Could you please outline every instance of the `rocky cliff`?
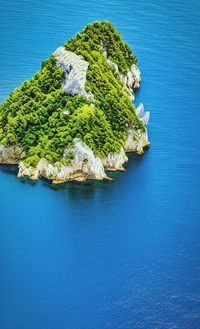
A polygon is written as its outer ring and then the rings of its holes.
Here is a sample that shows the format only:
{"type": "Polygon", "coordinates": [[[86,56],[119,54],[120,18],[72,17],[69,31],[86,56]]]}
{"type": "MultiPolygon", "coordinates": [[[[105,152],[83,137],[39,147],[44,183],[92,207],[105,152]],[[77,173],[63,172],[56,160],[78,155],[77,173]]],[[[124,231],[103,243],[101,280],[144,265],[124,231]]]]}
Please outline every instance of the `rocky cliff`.
{"type": "Polygon", "coordinates": [[[124,164],[128,161],[127,152],[143,153],[145,147],[149,144],[146,126],[149,119],[149,112],[145,112],[141,103],[136,110],[132,102],[134,95],[134,90],[140,86],[141,76],[135,56],[109,22],[95,22],[87,27],[63,46],[59,47],[48,60],[42,63],[41,69],[31,80],[24,83],[0,106],[0,163],[19,165],[18,177],[28,176],[34,180],[43,177],[57,183],[73,180],[82,181],[88,179],[109,180],[106,171],[124,170],[124,164]]]}
{"type": "Polygon", "coordinates": [[[59,46],[53,54],[55,57],[57,61],[57,65],[63,70],[65,75],[65,79],[62,87],[65,93],[72,96],[77,95],[82,95],[87,97],[88,98],[93,99],[93,95],[91,93],[87,93],[85,89],[87,69],[88,69],[89,63],[74,53],[66,50],[63,46],[59,46]]]}
{"type": "MultiPolygon", "coordinates": [[[[64,150],[63,158],[64,160],[71,151],[75,155],[68,166],[61,164],[61,166],[51,164],[44,158],[40,160],[37,166],[33,169],[26,166],[23,162],[19,162],[19,170],[18,177],[28,176],[32,179],[35,180],[41,177],[48,179],[57,184],[72,180],[83,181],[87,179],[104,180],[110,180],[105,171],[125,171],[123,165],[129,160],[125,152],[135,152],[139,155],[143,154],[144,150],[149,144],[147,130],[143,131],[133,127],[127,130],[127,136],[125,144],[121,149],[119,153],[112,154],[110,153],[104,158],[95,157],[93,151],[84,143],[77,139],[74,139],[72,147],[64,150]]],[[[10,163],[17,163],[17,159],[16,154],[20,155],[20,150],[13,149],[13,157],[10,158],[10,163]],[[15,161],[11,162],[13,158],[15,161]]],[[[140,104],[136,113],[141,114],[141,107],[144,115],[149,116],[148,112],[144,113],[144,109],[143,104],[140,104]]],[[[7,153],[12,154],[10,148],[7,153]]],[[[6,156],[7,160],[8,156],[6,156]]]]}

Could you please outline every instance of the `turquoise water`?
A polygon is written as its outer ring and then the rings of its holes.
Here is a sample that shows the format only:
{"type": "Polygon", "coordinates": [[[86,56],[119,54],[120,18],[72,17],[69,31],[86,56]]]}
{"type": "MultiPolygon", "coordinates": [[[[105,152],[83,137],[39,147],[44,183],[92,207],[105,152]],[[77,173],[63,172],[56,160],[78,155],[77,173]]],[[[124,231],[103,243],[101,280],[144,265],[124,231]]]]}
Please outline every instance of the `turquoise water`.
{"type": "Polygon", "coordinates": [[[0,23],[0,64],[0,101],[24,80],[31,77],[39,68],[41,61],[88,23],[96,19],[110,19],[133,49],[139,59],[143,79],[142,86],[137,95],[136,104],[142,101],[151,114],[149,134],[152,145],[143,157],[131,156],[124,173],[115,173],[115,183],[99,183],[89,182],[82,184],[70,183],[56,190],[44,180],[32,185],[15,179],[16,168],[0,166],[0,329],[165,329],[200,329],[200,184],[199,180],[200,158],[200,91],[200,4],[199,0],[165,1],[147,0],[134,2],[118,0],[92,1],[51,0],[47,1],[1,0],[0,23]]]}

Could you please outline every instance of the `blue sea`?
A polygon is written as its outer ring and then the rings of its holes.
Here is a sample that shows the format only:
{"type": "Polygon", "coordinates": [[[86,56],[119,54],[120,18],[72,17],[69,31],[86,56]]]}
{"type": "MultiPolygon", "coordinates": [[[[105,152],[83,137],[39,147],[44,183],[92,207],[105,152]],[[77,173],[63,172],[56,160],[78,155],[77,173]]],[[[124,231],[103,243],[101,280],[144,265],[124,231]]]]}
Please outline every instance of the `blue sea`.
{"type": "Polygon", "coordinates": [[[56,48],[83,28],[86,23],[96,20],[110,20],[137,54],[143,79],[141,89],[137,92],[135,103],[143,102],[146,110],[152,112],[148,128],[151,145],[142,157],[131,155],[125,173],[113,173],[114,183],[101,182],[69,183],[56,189],[44,180],[32,184],[16,179],[16,167],[0,166],[0,329],[193,329],[200,329],[200,0],[137,0],[73,0],[0,0],[0,101],[4,100],[13,89],[32,76],[40,67],[40,62],[51,54],[56,48]]]}

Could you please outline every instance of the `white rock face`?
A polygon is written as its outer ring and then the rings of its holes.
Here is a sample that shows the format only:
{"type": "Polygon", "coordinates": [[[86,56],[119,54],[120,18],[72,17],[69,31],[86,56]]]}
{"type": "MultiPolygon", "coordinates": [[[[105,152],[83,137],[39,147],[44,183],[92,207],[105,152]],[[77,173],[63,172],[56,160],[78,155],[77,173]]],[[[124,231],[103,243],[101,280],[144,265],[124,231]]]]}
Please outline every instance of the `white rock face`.
{"type": "Polygon", "coordinates": [[[105,173],[103,165],[100,159],[101,158],[95,157],[95,156],[92,150],[84,143],[77,139],[75,139],[74,142],[74,147],[71,149],[66,149],[64,153],[64,158],[67,157],[68,153],[73,150],[75,156],[71,162],[71,164],[69,167],[70,172],[78,171],[82,171],[84,175],[91,177],[89,178],[102,179],[107,178],[106,174],[105,173]]]}
{"type": "MultiPolygon", "coordinates": [[[[125,91],[126,91],[131,99],[134,100],[134,90],[140,87],[141,78],[141,74],[139,69],[137,65],[133,64],[127,74],[123,74],[119,72],[118,65],[107,58],[107,53],[104,48],[104,55],[106,58],[109,65],[114,68],[120,79],[123,83],[125,91]]],[[[135,152],[138,154],[144,154],[144,147],[150,144],[148,140],[148,135],[146,127],[145,131],[136,129],[133,127],[128,130],[127,137],[124,148],[124,152],[135,152]]],[[[144,112],[144,107],[141,102],[136,110],[136,113],[140,121],[147,125],[150,117],[150,112],[144,112]]],[[[106,167],[106,161],[105,164],[106,167]]]]}
{"type": "Polygon", "coordinates": [[[146,125],[147,125],[150,117],[150,112],[145,112],[144,109],[144,105],[141,103],[140,103],[136,110],[136,113],[140,121],[141,121],[146,125]]]}
{"type": "Polygon", "coordinates": [[[61,164],[60,169],[58,166],[50,164],[45,159],[41,159],[38,164],[35,170],[32,170],[24,165],[21,161],[19,165],[19,170],[18,177],[22,177],[26,175],[33,179],[37,179],[40,177],[44,177],[51,180],[56,183],[72,180],[77,180],[81,181],[87,179],[94,179],[98,180],[107,179],[103,165],[101,161],[98,157],[95,157],[93,151],[87,146],[82,142],[75,138],[73,147],[65,150],[63,157],[64,159],[67,157],[68,153],[72,151],[74,153],[74,157],[68,166],[61,164]]]}
{"type": "MultiPolygon", "coordinates": [[[[35,180],[41,177],[47,178],[55,183],[59,183],[72,180],[82,181],[88,179],[94,179],[98,180],[109,179],[104,170],[124,170],[123,165],[129,160],[124,152],[135,152],[142,155],[145,146],[149,145],[147,130],[137,129],[133,127],[128,130],[127,139],[124,146],[121,150],[119,154],[108,154],[105,158],[101,159],[95,156],[92,150],[85,144],[79,140],[75,139],[72,147],[64,150],[63,159],[68,158],[69,152],[73,152],[74,156],[69,165],[60,164],[60,165],[47,163],[49,162],[45,159],[41,159],[35,169],[27,168],[23,162],[20,162],[20,158],[22,151],[21,147],[15,146],[6,147],[0,144],[0,163],[15,164],[19,164],[19,170],[18,177],[29,176],[30,178],[35,180]]],[[[147,118],[149,118],[149,112],[145,113],[143,104],[140,104],[136,110],[136,112],[140,120],[146,124],[148,122],[147,118]]]]}
{"type": "Polygon", "coordinates": [[[141,73],[137,65],[133,64],[130,71],[131,78],[133,81],[133,89],[139,88],[140,87],[141,77],[141,73]]]}
{"type": "MultiPolygon", "coordinates": [[[[138,154],[143,154],[144,152],[144,148],[150,144],[148,139],[148,135],[146,127],[144,132],[142,129],[137,129],[133,127],[128,130],[127,139],[124,146],[125,152],[135,152],[138,154]]],[[[150,117],[150,112],[145,112],[144,110],[144,106],[141,102],[136,110],[136,113],[140,121],[147,125],[150,117]]]]}
{"type": "Polygon", "coordinates": [[[19,164],[19,168],[18,177],[29,176],[31,179],[35,180],[41,177],[47,178],[55,183],[59,183],[72,180],[82,181],[88,179],[94,179],[98,180],[109,179],[104,170],[124,170],[123,165],[129,160],[125,153],[126,152],[136,152],[141,155],[145,146],[149,145],[147,130],[135,129],[133,126],[128,132],[127,139],[124,148],[121,148],[120,154],[109,154],[105,158],[101,159],[95,156],[92,150],[85,144],[79,140],[75,139],[72,147],[64,150],[63,159],[68,157],[69,152],[73,152],[74,156],[69,165],[60,164],[60,165],[47,163],[49,162],[45,159],[41,159],[35,169],[28,167],[20,160],[22,149],[17,146],[6,147],[0,144],[0,163],[13,164],[19,164]]]}
{"type": "Polygon", "coordinates": [[[65,74],[65,79],[64,83],[63,88],[66,94],[73,95],[82,95],[87,97],[88,98],[93,99],[93,95],[86,92],[85,87],[86,79],[86,75],[89,63],[83,59],[81,57],[70,51],[65,50],[65,49],[62,45],[61,47],[57,48],[55,52],[53,54],[57,60],[57,63],[60,68],[62,68],[65,74]]]}
{"type": "Polygon", "coordinates": [[[0,144],[0,163],[11,164],[18,164],[19,162],[20,156],[22,152],[22,149],[18,146],[17,145],[6,147],[4,145],[0,144]]]}
{"type": "MultiPolygon", "coordinates": [[[[64,150],[63,159],[68,158],[69,152],[73,152],[74,158],[70,161],[69,165],[61,163],[51,164],[44,158],[40,160],[36,168],[27,168],[25,164],[20,159],[22,148],[15,146],[6,147],[0,144],[0,163],[11,164],[19,164],[19,170],[18,177],[28,176],[35,180],[41,177],[47,178],[55,183],[59,183],[72,180],[82,181],[88,179],[94,179],[98,180],[109,179],[104,170],[124,170],[123,165],[129,160],[124,152],[135,152],[142,155],[144,148],[149,144],[147,131],[146,127],[144,130],[131,127],[127,133],[127,138],[124,146],[121,150],[119,154],[109,154],[104,158],[101,159],[95,156],[93,152],[88,146],[78,139],[74,139],[72,147],[64,150]]],[[[86,92],[85,87],[87,70],[89,63],[72,52],[68,51],[63,47],[59,47],[54,53],[58,66],[62,68],[65,73],[65,80],[63,86],[64,91],[70,95],[82,95],[93,100],[93,95],[86,92]]],[[[123,84],[126,91],[132,100],[134,98],[133,91],[140,86],[141,76],[139,69],[136,65],[132,65],[131,70],[125,75],[119,72],[118,66],[108,58],[106,49],[104,49],[104,54],[107,60],[108,64],[114,68],[123,84]]],[[[147,125],[150,116],[149,112],[145,112],[143,104],[139,104],[136,113],[140,121],[147,125]]],[[[70,111],[66,110],[62,113],[66,115],[70,115],[70,111]]],[[[90,107],[95,107],[92,103],[90,107]]]]}
{"type": "Polygon", "coordinates": [[[140,87],[141,75],[140,71],[137,65],[133,64],[131,67],[131,68],[126,74],[122,74],[119,70],[118,65],[112,61],[108,58],[107,57],[107,52],[104,48],[104,52],[103,53],[106,58],[107,62],[110,66],[114,68],[119,77],[119,78],[122,82],[124,86],[124,89],[128,94],[131,99],[134,100],[134,90],[140,87]]]}
{"type": "Polygon", "coordinates": [[[143,154],[143,148],[149,144],[148,139],[147,131],[137,130],[133,128],[129,129],[127,139],[124,148],[121,148],[120,154],[110,154],[106,157],[102,159],[96,157],[91,149],[85,144],[78,139],[74,139],[74,146],[64,150],[63,159],[67,158],[69,152],[73,152],[74,156],[69,165],[62,164],[59,166],[55,164],[51,164],[45,159],[41,159],[35,169],[27,168],[22,161],[19,164],[19,170],[18,177],[28,176],[32,179],[35,180],[41,177],[47,178],[55,183],[59,183],[72,180],[83,181],[87,179],[94,179],[98,180],[109,179],[104,170],[124,170],[123,164],[127,162],[128,158],[124,152],[136,152],[139,154],[143,154]]]}
{"type": "Polygon", "coordinates": [[[120,73],[119,76],[120,80],[123,82],[124,88],[127,92],[132,100],[134,100],[134,90],[140,87],[141,75],[140,71],[137,65],[133,64],[131,67],[131,69],[125,74],[120,73]]]}
{"type": "Polygon", "coordinates": [[[138,154],[143,154],[144,152],[144,147],[149,146],[148,135],[146,128],[145,127],[145,131],[136,129],[134,128],[132,128],[128,130],[128,132],[127,139],[124,148],[125,152],[135,152],[138,154]]]}
{"type": "Polygon", "coordinates": [[[121,148],[121,150],[119,154],[109,154],[106,158],[102,159],[102,162],[106,170],[118,170],[122,171],[124,170],[123,165],[125,163],[128,161],[128,158],[125,153],[123,148],[121,148]]]}

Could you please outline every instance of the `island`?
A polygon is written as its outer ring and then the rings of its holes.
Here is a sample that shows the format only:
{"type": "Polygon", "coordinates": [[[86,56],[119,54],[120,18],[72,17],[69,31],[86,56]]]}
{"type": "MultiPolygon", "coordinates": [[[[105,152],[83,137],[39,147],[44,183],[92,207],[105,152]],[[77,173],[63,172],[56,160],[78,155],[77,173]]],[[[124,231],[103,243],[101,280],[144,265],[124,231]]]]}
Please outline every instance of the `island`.
{"type": "Polygon", "coordinates": [[[134,97],[134,90],[140,87],[141,76],[136,56],[110,22],[104,21],[89,24],[79,33],[69,40],[62,46],[58,47],[48,59],[42,62],[40,70],[31,79],[26,81],[18,88],[13,91],[10,95],[0,106],[0,164],[18,164],[18,177],[27,176],[31,179],[36,180],[41,177],[48,179],[55,183],[61,183],[74,180],[83,181],[87,179],[108,180],[108,171],[119,170],[124,170],[123,164],[128,161],[127,152],[135,152],[140,155],[149,143],[146,125],[149,119],[149,112],[144,112],[143,103],[136,109],[133,103],[134,97]]]}

